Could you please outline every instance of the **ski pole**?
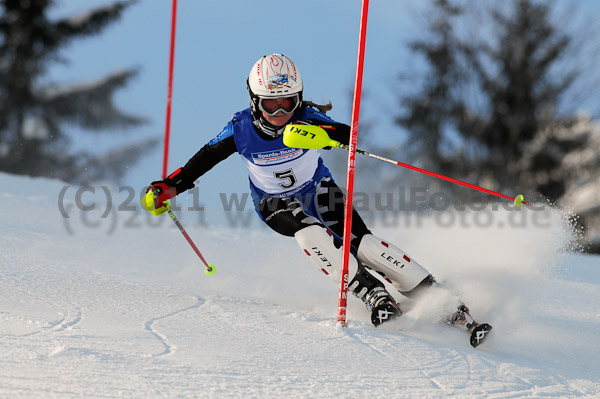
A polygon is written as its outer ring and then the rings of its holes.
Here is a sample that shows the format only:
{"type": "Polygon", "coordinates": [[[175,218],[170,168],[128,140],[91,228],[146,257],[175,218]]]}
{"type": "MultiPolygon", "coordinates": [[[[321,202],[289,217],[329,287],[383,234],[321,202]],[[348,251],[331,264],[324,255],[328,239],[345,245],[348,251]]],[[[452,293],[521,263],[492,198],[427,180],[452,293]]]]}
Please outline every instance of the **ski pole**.
{"type": "MultiPolygon", "coordinates": [[[[291,124],[286,126],[284,133],[284,144],[290,147],[311,149],[321,149],[325,147],[334,147],[349,150],[350,147],[330,138],[327,133],[322,127],[311,125],[291,124]]],[[[521,193],[515,197],[512,197],[459,180],[407,164],[367,152],[356,148],[357,153],[415,171],[443,180],[460,185],[492,195],[510,200],[519,208],[522,204],[529,205],[531,204],[524,201],[524,197],[521,193]]]]}
{"type": "Polygon", "coordinates": [[[212,264],[208,264],[203,256],[186,231],[181,224],[176,216],[172,210],[170,205],[168,201],[163,201],[169,215],[186,239],[192,248],[199,257],[206,267],[205,274],[209,276],[215,274],[216,270],[215,266],[212,264]]]}
{"type": "MultiPolygon", "coordinates": [[[[478,186],[459,180],[436,173],[407,164],[393,160],[358,149],[357,148],[356,152],[363,155],[399,166],[444,180],[453,183],[461,185],[469,188],[512,201],[519,208],[521,204],[530,205],[527,201],[526,203],[522,194],[517,195],[516,197],[512,197],[478,186]]],[[[348,150],[348,145],[340,144],[339,148],[348,150]]]]}

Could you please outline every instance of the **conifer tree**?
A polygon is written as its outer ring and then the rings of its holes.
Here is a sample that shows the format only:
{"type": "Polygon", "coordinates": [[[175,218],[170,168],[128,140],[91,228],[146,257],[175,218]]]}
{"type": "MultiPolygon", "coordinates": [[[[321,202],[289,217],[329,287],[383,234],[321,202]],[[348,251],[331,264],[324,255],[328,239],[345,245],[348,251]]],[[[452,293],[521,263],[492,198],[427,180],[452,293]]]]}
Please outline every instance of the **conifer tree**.
{"type": "Polygon", "coordinates": [[[430,27],[431,38],[414,42],[411,49],[424,57],[427,67],[418,93],[402,97],[397,123],[409,131],[408,143],[422,164],[430,168],[498,190],[513,190],[519,186],[557,200],[564,194],[573,173],[562,168],[562,159],[570,153],[585,147],[585,141],[565,134],[578,120],[577,115],[561,112],[560,107],[572,84],[581,76],[580,71],[564,61],[574,40],[552,18],[552,3],[532,0],[513,0],[507,4],[487,2],[485,10],[491,24],[475,18],[451,0],[435,0],[430,27]],[[465,35],[464,26],[478,26],[481,35],[465,35]],[[560,64],[564,72],[558,77],[554,72],[560,64]]]}
{"type": "Polygon", "coordinates": [[[39,83],[53,63],[65,62],[61,53],[72,41],[98,34],[111,23],[118,21],[124,10],[136,0],[117,2],[90,10],[82,14],[57,20],[51,20],[47,13],[54,4],[54,0],[2,0],[0,13],[0,146],[0,171],[18,174],[53,177],[76,183],[87,183],[105,178],[111,179],[119,176],[114,170],[132,163],[157,142],[153,139],[147,139],[122,148],[118,147],[105,154],[69,151],[69,128],[76,127],[87,133],[105,133],[111,130],[121,131],[145,123],[145,118],[128,114],[117,107],[113,101],[115,90],[125,87],[138,72],[133,69],[114,72],[93,82],[69,85],[55,83],[43,85],[39,83]]]}

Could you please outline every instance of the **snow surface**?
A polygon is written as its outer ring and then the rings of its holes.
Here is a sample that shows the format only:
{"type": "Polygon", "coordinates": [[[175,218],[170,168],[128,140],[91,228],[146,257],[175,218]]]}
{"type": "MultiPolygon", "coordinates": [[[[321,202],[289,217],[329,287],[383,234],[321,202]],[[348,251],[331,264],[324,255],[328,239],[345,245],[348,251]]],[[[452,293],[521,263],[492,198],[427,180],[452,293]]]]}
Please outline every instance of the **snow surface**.
{"type": "MultiPolygon", "coordinates": [[[[310,264],[293,240],[262,229],[247,230],[230,227],[197,228],[190,220],[182,221],[206,258],[217,265],[217,273],[210,278],[203,273],[199,260],[166,215],[158,228],[142,213],[112,231],[108,226],[112,216],[102,219],[101,190],[82,196],[84,204],[98,203],[97,209],[84,215],[75,208],[73,187],[66,193],[63,205],[70,218],[64,220],[59,209],[62,182],[0,175],[0,219],[0,397],[104,398],[109,397],[322,398],[600,398],[600,257],[566,253],[572,237],[558,210],[518,213],[499,210],[493,213],[494,224],[480,229],[466,223],[445,223],[458,215],[447,212],[423,219],[419,225],[374,228],[374,232],[404,249],[462,297],[476,319],[495,325],[489,341],[476,350],[470,347],[465,332],[437,324],[438,307],[445,296],[443,289],[424,302],[412,303],[397,295],[406,313],[393,325],[378,330],[369,325],[369,314],[354,297],[349,302],[349,328],[336,328],[337,286],[310,264]]],[[[460,214],[477,220],[475,212],[460,214]]]]}

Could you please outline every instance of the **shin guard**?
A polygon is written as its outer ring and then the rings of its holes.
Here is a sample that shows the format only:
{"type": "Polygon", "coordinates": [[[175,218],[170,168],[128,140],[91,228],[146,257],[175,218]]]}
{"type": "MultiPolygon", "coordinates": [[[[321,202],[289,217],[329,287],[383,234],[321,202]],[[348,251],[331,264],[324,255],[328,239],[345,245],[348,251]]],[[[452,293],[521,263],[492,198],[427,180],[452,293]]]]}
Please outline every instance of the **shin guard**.
{"type": "Polygon", "coordinates": [[[374,270],[390,281],[395,288],[402,293],[406,293],[411,291],[415,288],[431,274],[428,271],[398,248],[387,242],[370,234],[366,234],[362,239],[358,249],[358,260],[362,263],[374,270]]]}
{"type": "MultiPolygon", "coordinates": [[[[311,225],[300,230],[294,235],[299,245],[312,262],[320,270],[332,279],[339,284],[340,280],[342,260],[342,248],[337,248],[334,244],[334,239],[323,226],[317,225],[311,225]]],[[[358,262],[352,254],[349,258],[348,270],[350,280],[357,273],[358,267],[358,262]]]]}

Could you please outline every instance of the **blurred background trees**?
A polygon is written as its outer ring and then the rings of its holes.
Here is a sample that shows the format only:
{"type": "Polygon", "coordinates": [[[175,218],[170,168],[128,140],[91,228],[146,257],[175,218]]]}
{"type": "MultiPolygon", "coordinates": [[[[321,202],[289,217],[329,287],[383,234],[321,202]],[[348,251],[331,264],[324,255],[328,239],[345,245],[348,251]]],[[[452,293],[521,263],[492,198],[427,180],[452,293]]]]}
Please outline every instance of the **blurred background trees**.
{"type": "MultiPolygon", "coordinates": [[[[391,105],[392,101],[375,102],[383,97],[371,87],[365,87],[362,109],[359,147],[392,158],[508,194],[522,192],[531,200],[533,192],[575,209],[594,251],[600,251],[600,130],[597,123],[600,75],[597,26],[592,18],[577,21],[568,11],[578,1],[534,0],[510,0],[505,2],[458,0],[431,0],[424,6],[418,6],[428,20],[415,33],[416,40],[408,43],[415,61],[393,64],[385,81],[388,86],[392,83],[387,77],[396,74],[405,77],[396,93],[399,103],[391,105]],[[378,139],[378,124],[385,119],[395,125],[398,136],[391,138],[387,127],[384,141],[378,139]]],[[[157,144],[152,138],[124,145],[123,135],[146,122],[144,117],[128,114],[115,104],[113,96],[136,76],[137,69],[114,71],[91,81],[74,84],[48,83],[48,71],[51,66],[67,62],[62,53],[76,40],[94,36],[119,19],[135,1],[117,1],[72,17],[51,19],[48,12],[56,3],[51,0],[0,0],[0,171],[57,178],[71,183],[88,184],[102,180],[114,180],[123,175],[122,171],[157,144]],[[115,146],[106,152],[73,150],[83,134],[95,137],[113,135],[115,146]]],[[[478,193],[415,173],[360,158],[359,190],[375,192],[394,192],[399,185],[429,187],[431,192],[442,191],[468,201],[482,199],[478,193]]],[[[339,151],[324,152],[342,186],[347,154],[339,151]]]]}
{"type": "Polygon", "coordinates": [[[48,12],[55,2],[51,0],[1,0],[0,16],[0,171],[19,174],[57,178],[72,183],[87,184],[104,179],[117,181],[124,169],[158,143],[153,139],[145,139],[132,144],[123,145],[119,136],[115,139],[121,143],[104,154],[70,150],[71,132],[98,134],[121,132],[128,128],[139,126],[146,121],[143,117],[128,114],[117,107],[113,101],[114,91],[126,86],[137,73],[135,69],[116,71],[94,81],[77,84],[40,83],[51,64],[66,61],[60,54],[72,41],[98,34],[111,23],[118,21],[125,9],[136,1],[120,1],[88,11],[82,14],[54,21],[49,19],[48,12]]]}
{"type": "MultiPolygon", "coordinates": [[[[448,0],[434,0],[427,12],[429,21],[428,33],[409,44],[413,52],[425,61],[417,88],[408,94],[402,94],[395,122],[407,132],[406,146],[410,160],[425,168],[505,193],[538,193],[550,200],[573,206],[580,215],[593,251],[600,252],[600,202],[591,192],[600,193],[600,129],[592,117],[581,108],[581,97],[598,97],[598,56],[581,52],[581,44],[598,39],[569,29],[569,17],[565,14],[558,18],[557,3],[550,1],[516,0],[505,2],[464,2],[448,0]],[[596,62],[586,63],[582,57],[595,57],[596,62]]],[[[444,184],[443,191],[457,193],[459,188],[444,184]]]]}

